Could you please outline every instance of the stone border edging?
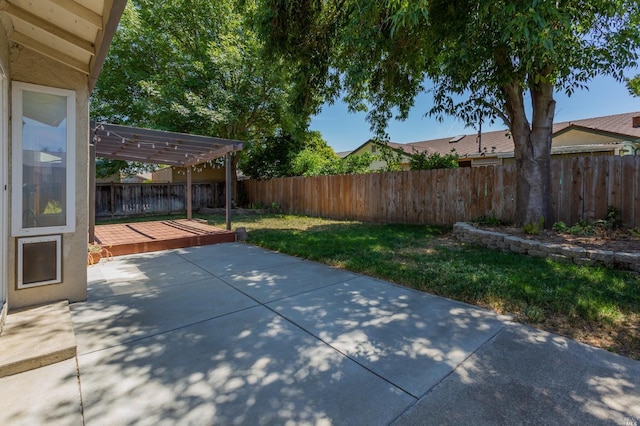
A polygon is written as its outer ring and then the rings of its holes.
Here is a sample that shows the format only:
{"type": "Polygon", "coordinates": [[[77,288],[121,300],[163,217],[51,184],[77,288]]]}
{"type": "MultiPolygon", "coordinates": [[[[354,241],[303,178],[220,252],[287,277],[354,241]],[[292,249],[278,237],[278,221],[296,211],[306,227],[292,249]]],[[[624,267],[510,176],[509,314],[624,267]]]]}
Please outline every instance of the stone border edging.
{"type": "Polygon", "coordinates": [[[552,243],[543,243],[539,241],[526,239],[498,232],[479,229],[466,222],[459,222],[453,225],[453,235],[458,241],[468,243],[477,244],[488,248],[528,255],[534,257],[549,258],[560,262],[573,263],[580,265],[601,265],[640,272],[640,253],[618,252],[594,249],[586,249],[575,245],[552,243]]]}

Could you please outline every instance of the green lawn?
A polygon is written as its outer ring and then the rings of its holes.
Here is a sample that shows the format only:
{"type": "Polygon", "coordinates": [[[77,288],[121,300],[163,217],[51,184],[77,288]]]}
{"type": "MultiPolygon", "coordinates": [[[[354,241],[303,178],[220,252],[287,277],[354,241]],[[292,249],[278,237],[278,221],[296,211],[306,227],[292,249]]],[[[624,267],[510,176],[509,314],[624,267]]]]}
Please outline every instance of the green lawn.
{"type": "MultiPolygon", "coordinates": [[[[514,315],[517,320],[640,360],[640,278],[638,274],[599,267],[578,266],[456,243],[451,237],[448,228],[404,225],[386,225],[327,220],[307,217],[284,215],[250,216],[233,217],[233,227],[246,226],[249,235],[248,242],[270,249],[391,281],[409,287],[514,315]]],[[[224,228],[225,216],[206,216],[209,223],[224,228]]]]}

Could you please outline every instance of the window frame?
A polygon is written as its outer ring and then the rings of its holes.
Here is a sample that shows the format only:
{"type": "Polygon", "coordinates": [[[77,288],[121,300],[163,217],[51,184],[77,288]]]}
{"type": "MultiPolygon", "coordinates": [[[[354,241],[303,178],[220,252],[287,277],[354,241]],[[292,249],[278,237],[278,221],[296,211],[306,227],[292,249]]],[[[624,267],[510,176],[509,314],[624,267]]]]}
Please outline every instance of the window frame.
{"type": "Polygon", "coordinates": [[[11,148],[12,180],[11,209],[12,213],[11,232],[13,237],[46,235],[56,233],[74,233],[76,228],[76,91],[20,82],[12,82],[12,127],[11,148]],[[66,97],[66,118],[67,122],[66,141],[66,167],[65,174],[66,182],[65,225],[24,228],[22,224],[23,198],[22,194],[23,180],[23,95],[24,91],[66,97]]]}

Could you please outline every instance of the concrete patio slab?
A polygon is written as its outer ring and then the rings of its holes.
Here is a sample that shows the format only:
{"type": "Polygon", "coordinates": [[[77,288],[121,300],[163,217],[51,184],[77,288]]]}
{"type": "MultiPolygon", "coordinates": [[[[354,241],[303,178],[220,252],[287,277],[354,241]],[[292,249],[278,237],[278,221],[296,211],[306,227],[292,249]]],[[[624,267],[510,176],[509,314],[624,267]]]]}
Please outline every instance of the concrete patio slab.
{"type": "Polygon", "coordinates": [[[101,279],[109,283],[120,283],[125,282],[140,281],[152,283],[154,287],[158,287],[164,284],[174,284],[177,282],[183,282],[192,281],[209,276],[208,272],[198,268],[195,268],[193,264],[183,259],[178,262],[174,258],[170,256],[171,263],[162,264],[161,259],[156,259],[153,263],[149,262],[143,262],[139,263],[132,260],[116,260],[93,266],[90,269],[101,269],[102,275],[101,279]]]}
{"type": "MultiPolygon", "coordinates": [[[[218,277],[235,274],[254,273],[271,267],[287,265],[303,262],[301,259],[269,251],[261,251],[249,250],[243,255],[235,254],[231,254],[216,256],[209,255],[206,257],[192,258],[188,255],[182,255],[194,264],[218,277]]],[[[197,254],[204,254],[201,250],[197,254]]]]}
{"type": "Polygon", "coordinates": [[[360,424],[364,425],[461,424],[637,424],[640,419],[640,363],[515,323],[490,311],[239,243],[224,245],[158,252],[153,257],[134,257],[90,267],[90,301],[73,305],[71,312],[76,333],[82,405],[76,404],[78,383],[73,364],[66,362],[0,379],[0,424],[198,424],[360,424]],[[194,281],[189,270],[205,276],[194,281]],[[64,394],[53,393],[52,389],[63,389],[64,394]]]}
{"type": "Polygon", "coordinates": [[[256,305],[255,302],[224,282],[214,277],[210,277],[199,281],[145,290],[137,293],[120,295],[72,305],[73,321],[78,343],[78,353],[85,353],[129,342],[247,308],[256,305]]]}
{"type": "Polygon", "coordinates": [[[75,356],[74,358],[11,376],[0,378],[0,424],[10,426],[54,425],[67,426],[75,426],[83,424],[80,393],[76,361],[75,356]]]}
{"type": "Polygon", "coordinates": [[[88,299],[93,300],[116,295],[129,294],[196,281],[211,277],[211,274],[183,259],[180,263],[172,263],[165,265],[157,264],[150,266],[140,266],[134,263],[114,262],[105,267],[99,266],[91,268],[95,270],[100,270],[100,275],[94,272],[88,284],[88,299]]]}
{"type": "Polygon", "coordinates": [[[367,277],[361,277],[345,283],[281,300],[267,305],[272,309],[363,365],[416,397],[420,397],[444,378],[460,363],[506,326],[509,317],[501,317],[490,311],[397,286],[367,277]]]}
{"type": "Polygon", "coordinates": [[[176,424],[264,425],[271,424],[338,424],[361,425],[386,424],[398,416],[415,399],[267,309],[259,306],[133,343],[79,357],[86,425],[113,424],[138,424],[143,425],[176,424]]]}
{"type": "MultiPolygon", "coordinates": [[[[186,260],[176,252],[170,250],[162,252],[162,256],[158,256],[158,252],[152,252],[148,253],[117,256],[100,261],[103,263],[107,262],[113,265],[121,264],[128,265],[133,265],[146,268],[149,267],[153,267],[165,265],[165,266],[172,265],[176,263],[182,263],[186,260]]],[[[90,266],[88,270],[92,269],[90,266]]]]}
{"type": "Polygon", "coordinates": [[[192,247],[172,250],[171,252],[187,260],[191,261],[216,258],[217,257],[231,257],[229,256],[243,257],[253,253],[257,254],[265,252],[264,250],[256,246],[243,243],[225,243],[227,244],[210,245],[206,246],[192,247]]]}
{"type": "Polygon", "coordinates": [[[402,416],[395,425],[432,425],[557,424],[593,425],[598,424],[636,425],[640,423],[640,362],[623,357],[552,334],[521,325],[512,324],[460,365],[457,369],[402,416]]]}
{"type": "Polygon", "coordinates": [[[265,303],[279,299],[307,292],[334,284],[349,281],[359,276],[344,270],[329,267],[312,262],[304,261],[271,267],[259,271],[255,271],[225,275],[221,277],[224,281],[261,302],[265,303]]]}

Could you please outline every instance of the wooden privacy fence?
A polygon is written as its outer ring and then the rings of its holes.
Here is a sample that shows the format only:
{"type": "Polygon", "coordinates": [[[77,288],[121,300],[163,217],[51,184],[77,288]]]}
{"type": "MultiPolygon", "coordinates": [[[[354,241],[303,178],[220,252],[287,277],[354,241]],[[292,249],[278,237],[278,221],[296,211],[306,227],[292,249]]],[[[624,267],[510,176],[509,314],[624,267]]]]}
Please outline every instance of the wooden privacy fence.
{"type": "MultiPolygon", "coordinates": [[[[269,205],[276,201],[285,212],[330,218],[390,223],[425,224],[452,224],[458,221],[467,221],[482,215],[492,215],[506,221],[514,222],[516,180],[515,165],[482,167],[331,176],[282,178],[262,181],[252,180],[244,182],[244,190],[249,203],[269,205]]],[[[583,219],[591,221],[604,218],[610,205],[618,207],[622,221],[628,226],[640,226],[640,207],[638,203],[640,188],[640,156],[609,157],[597,156],[559,159],[551,162],[552,191],[551,195],[554,220],[572,225],[583,219]]]]}
{"type": "MultiPolygon", "coordinates": [[[[150,183],[140,184],[118,183],[96,184],[96,217],[100,218],[113,217],[123,217],[143,215],[186,213],[186,183],[150,183]]],[[[192,206],[194,210],[203,207],[225,207],[225,183],[193,183],[192,188],[192,206]]]]}

